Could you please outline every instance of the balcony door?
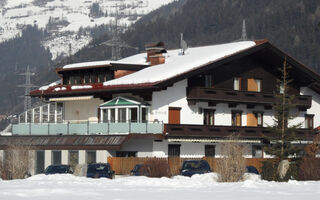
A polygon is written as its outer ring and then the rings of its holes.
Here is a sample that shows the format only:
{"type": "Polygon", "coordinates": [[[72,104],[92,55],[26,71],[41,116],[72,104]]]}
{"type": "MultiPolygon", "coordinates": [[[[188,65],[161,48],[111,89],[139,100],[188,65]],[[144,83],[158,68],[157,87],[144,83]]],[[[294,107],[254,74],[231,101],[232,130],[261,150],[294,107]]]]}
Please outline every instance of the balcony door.
{"type": "Polygon", "coordinates": [[[168,119],[169,117],[168,122],[170,124],[180,124],[180,112],[181,108],[177,107],[169,107],[169,114],[168,119]]]}

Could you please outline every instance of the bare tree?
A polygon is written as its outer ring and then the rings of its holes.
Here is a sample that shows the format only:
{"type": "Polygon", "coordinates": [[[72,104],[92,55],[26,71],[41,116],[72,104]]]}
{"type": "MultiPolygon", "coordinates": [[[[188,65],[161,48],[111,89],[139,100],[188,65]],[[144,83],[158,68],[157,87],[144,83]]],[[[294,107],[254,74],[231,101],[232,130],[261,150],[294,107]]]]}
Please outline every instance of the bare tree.
{"type": "Polygon", "coordinates": [[[238,142],[239,141],[239,137],[234,135],[231,135],[226,143],[222,144],[221,152],[223,157],[222,158],[218,158],[216,164],[216,171],[220,174],[219,181],[222,182],[236,182],[242,180],[243,176],[245,172],[245,167],[246,161],[244,157],[244,154],[246,149],[243,145],[238,142]]]}

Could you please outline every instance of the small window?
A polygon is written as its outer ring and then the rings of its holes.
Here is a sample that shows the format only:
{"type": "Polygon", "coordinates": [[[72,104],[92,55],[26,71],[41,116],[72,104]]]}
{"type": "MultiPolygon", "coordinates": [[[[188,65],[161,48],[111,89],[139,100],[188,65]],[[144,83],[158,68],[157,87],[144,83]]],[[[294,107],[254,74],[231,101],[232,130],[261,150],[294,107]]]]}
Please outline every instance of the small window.
{"type": "Polygon", "coordinates": [[[259,112],[255,113],[255,115],[257,119],[257,126],[261,126],[262,128],[263,124],[263,113],[262,112],[259,112]]]}
{"type": "Polygon", "coordinates": [[[234,90],[240,91],[241,89],[241,78],[237,77],[235,78],[234,79],[234,90]]]}
{"type": "Polygon", "coordinates": [[[116,157],[136,157],[137,152],[133,151],[116,151],[116,157]]]}
{"type": "Polygon", "coordinates": [[[125,123],[126,121],[126,108],[118,108],[118,122],[122,122],[125,123]]]}
{"type": "Polygon", "coordinates": [[[130,112],[130,116],[129,114],[130,118],[130,121],[133,122],[137,122],[138,118],[137,117],[137,110],[139,109],[135,108],[130,108],[129,110],[130,112]]]}
{"type": "Polygon", "coordinates": [[[61,163],[61,151],[52,151],[52,164],[55,165],[60,165],[61,163]]]}
{"type": "Polygon", "coordinates": [[[279,88],[279,93],[282,94],[284,93],[284,85],[281,81],[279,88]]]}
{"type": "Polygon", "coordinates": [[[90,77],[90,82],[92,83],[96,83],[97,82],[97,78],[96,74],[91,74],[90,77]]]}
{"type": "Polygon", "coordinates": [[[97,163],[96,162],[96,151],[88,151],[86,152],[87,164],[97,163]]]}
{"type": "Polygon", "coordinates": [[[213,82],[212,75],[210,74],[206,74],[205,77],[205,86],[206,88],[210,88],[213,87],[213,82]]]}
{"type": "Polygon", "coordinates": [[[98,81],[99,83],[103,83],[105,80],[105,74],[100,73],[99,75],[98,73],[98,81]]]}
{"type": "Polygon", "coordinates": [[[241,118],[242,112],[240,111],[232,111],[232,126],[242,126],[242,122],[241,118]]]}
{"type": "Polygon", "coordinates": [[[313,121],[314,115],[305,115],[305,128],[309,129],[313,129],[314,125],[314,119],[313,121]]]}
{"type": "Polygon", "coordinates": [[[115,121],[115,109],[113,108],[111,109],[110,110],[110,120],[113,124],[115,121]]]}
{"type": "Polygon", "coordinates": [[[215,145],[205,145],[205,157],[215,157],[215,145]]]}
{"type": "Polygon", "coordinates": [[[180,157],[180,145],[169,144],[168,147],[168,156],[171,157],[180,157]]]}
{"type": "Polygon", "coordinates": [[[214,114],[215,110],[209,109],[204,109],[203,113],[204,115],[204,125],[214,125],[214,114]]]}
{"type": "Polygon", "coordinates": [[[104,109],[102,110],[103,116],[102,115],[103,118],[103,122],[108,122],[108,109],[104,109]]]}
{"type": "Polygon", "coordinates": [[[83,83],[85,84],[89,84],[90,82],[90,75],[84,75],[83,83]]]}
{"type": "Polygon", "coordinates": [[[142,108],[142,114],[141,118],[142,122],[147,122],[148,120],[148,108],[142,108]]]}
{"type": "Polygon", "coordinates": [[[257,145],[253,145],[252,148],[252,157],[255,158],[262,158],[263,156],[263,154],[262,147],[257,145]]]}

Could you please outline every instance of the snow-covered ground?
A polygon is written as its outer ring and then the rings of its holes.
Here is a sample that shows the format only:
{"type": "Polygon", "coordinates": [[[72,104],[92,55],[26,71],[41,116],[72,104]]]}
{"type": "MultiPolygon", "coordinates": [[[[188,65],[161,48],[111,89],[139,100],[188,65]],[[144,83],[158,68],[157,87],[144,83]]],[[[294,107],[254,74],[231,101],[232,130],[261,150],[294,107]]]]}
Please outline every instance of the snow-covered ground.
{"type": "Polygon", "coordinates": [[[12,38],[21,33],[21,30],[27,25],[31,25],[35,24],[40,28],[46,28],[50,19],[53,25],[49,30],[52,36],[43,41],[43,46],[48,47],[53,55],[53,59],[62,53],[69,54],[69,43],[71,46],[71,53],[74,53],[90,42],[91,37],[87,35],[77,36],[77,33],[80,28],[92,27],[110,23],[115,20],[115,14],[117,11],[119,18],[119,24],[128,26],[135,22],[142,16],[156,9],[175,0],[8,0],[6,1],[0,0],[0,43],[4,41],[12,38]],[[104,14],[100,16],[90,16],[90,9],[94,3],[99,4],[100,9],[104,14]],[[134,15],[138,15],[137,19],[134,15]]]}
{"type": "Polygon", "coordinates": [[[171,178],[124,177],[116,178],[115,180],[103,179],[90,179],[83,177],[78,177],[71,175],[37,175],[24,180],[0,181],[0,199],[7,200],[27,199],[38,200],[96,200],[159,200],[197,200],[204,200],[208,199],[215,200],[221,199],[226,200],[236,199],[251,200],[269,199],[294,200],[309,199],[307,200],[319,199],[320,193],[320,182],[304,182],[290,181],[286,183],[270,182],[258,180],[254,178],[241,182],[235,183],[216,183],[217,175],[213,173],[204,175],[196,175],[190,178],[186,177],[178,176],[171,178]]]}

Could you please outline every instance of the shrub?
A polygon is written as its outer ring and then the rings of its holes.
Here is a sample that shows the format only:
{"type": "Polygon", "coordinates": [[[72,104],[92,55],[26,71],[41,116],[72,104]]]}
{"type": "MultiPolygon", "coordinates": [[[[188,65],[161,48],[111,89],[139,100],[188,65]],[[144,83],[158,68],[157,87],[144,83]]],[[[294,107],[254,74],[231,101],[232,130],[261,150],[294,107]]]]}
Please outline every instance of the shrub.
{"type": "Polygon", "coordinates": [[[159,177],[157,178],[164,177],[169,177],[171,176],[170,169],[168,162],[164,159],[154,158],[150,158],[144,162],[144,165],[142,169],[141,170],[145,172],[148,177],[159,177]]]}
{"type": "Polygon", "coordinates": [[[272,181],[276,180],[277,169],[275,161],[271,160],[267,160],[262,162],[261,174],[261,178],[265,180],[272,181]]]}
{"type": "Polygon", "coordinates": [[[308,144],[305,149],[305,153],[306,153],[303,158],[300,166],[299,177],[300,180],[320,180],[320,158],[316,158],[316,153],[319,151],[320,147],[319,148],[320,142],[320,135],[317,135],[314,139],[312,144],[308,144]]]}
{"type": "Polygon", "coordinates": [[[245,167],[246,161],[244,157],[243,157],[245,150],[244,146],[240,144],[235,142],[236,140],[237,142],[238,137],[234,136],[230,136],[229,139],[230,141],[222,145],[222,149],[221,150],[223,157],[218,159],[217,158],[216,167],[216,171],[220,174],[219,181],[222,182],[236,182],[242,180],[243,176],[245,172],[245,167]]]}
{"type": "Polygon", "coordinates": [[[268,160],[261,162],[263,163],[261,175],[261,178],[265,180],[272,181],[287,181],[291,179],[298,180],[299,168],[299,164],[300,164],[299,160],[293,160],[293,158],[290,162],[290,166],[285,176],[282,178],[279,177],[278,172],[279,160],[268,160]]]}

